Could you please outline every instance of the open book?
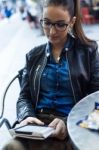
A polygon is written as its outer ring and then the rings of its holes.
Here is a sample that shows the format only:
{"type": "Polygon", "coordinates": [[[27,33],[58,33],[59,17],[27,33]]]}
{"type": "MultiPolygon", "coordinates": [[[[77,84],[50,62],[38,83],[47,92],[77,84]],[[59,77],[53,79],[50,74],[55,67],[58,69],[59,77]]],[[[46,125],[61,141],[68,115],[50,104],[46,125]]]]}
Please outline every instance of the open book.
{"type": "Polygon", "coordinates": [[[41,126],[30,124],[28,125],[27,125],[15,128],[9,130],[11,135],[14,137],[31,138],[29,139],[45,139],[49,137],[54,131],[54,128],[46,126],[41,126]]]}

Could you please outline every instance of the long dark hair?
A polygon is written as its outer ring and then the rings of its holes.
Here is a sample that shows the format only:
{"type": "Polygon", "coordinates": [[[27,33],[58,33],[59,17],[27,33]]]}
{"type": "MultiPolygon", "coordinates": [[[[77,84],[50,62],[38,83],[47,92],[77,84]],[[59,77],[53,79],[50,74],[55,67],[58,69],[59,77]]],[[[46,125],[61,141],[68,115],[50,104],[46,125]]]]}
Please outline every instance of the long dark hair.
{"type": "Polygon", "coordinates": [[[82,26],[82,20],[80,8],[80,1],[78,0],[45,0],[44,3],[44,7],[53,6],[62,6],[66,9],[67,9],[71,17],[75,17],[74,16],[76,17],[76,21],[74,25],[73,32],[76,38],[79,38],[82,43],[85,44],[90,45],[92,40],[88,39],[84,33],[82,26]]]}

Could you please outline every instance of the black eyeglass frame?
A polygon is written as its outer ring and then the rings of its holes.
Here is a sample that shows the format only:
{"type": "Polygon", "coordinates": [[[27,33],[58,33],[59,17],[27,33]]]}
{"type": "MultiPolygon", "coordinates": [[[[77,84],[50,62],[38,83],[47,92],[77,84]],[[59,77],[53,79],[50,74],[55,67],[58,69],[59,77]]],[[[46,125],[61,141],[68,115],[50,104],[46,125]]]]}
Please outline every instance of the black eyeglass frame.
{"type": "Polygon", "coordinates": [[[60,30],[59,27],[55,26],[57,25],[61,22],[57,22],[59,21],[53,23],[49,21],[47,22],[50,23],[49,27],[44,27],[43,24],[44,21],[48,21],[46,20],[41,19],[40,22],[41,26],[45,29],[49,29],[50,30],[52,26],[54,26],[56,30],[62,32],[66,30],[69,24],[70,23],[63,23],[64,27],[63,31],[62,29],[61,31],[62,28],[60,26],[60,30]]]}

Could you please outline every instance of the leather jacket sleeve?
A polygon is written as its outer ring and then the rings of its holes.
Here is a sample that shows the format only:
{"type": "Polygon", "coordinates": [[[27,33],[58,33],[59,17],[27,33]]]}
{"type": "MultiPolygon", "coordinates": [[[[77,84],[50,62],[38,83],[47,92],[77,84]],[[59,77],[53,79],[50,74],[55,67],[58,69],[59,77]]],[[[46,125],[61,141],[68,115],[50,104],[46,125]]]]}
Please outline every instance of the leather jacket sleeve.
{"type": "Polygon", "coordinates": [[[31,92],[30,92],[29,77],[29,69],[27,63],[28,65],[28,59],[26,62],[26,65],[24,69],[23,70],[21,85],[21,89],[19,97],[17,103],[17,117],[19,122],[23,120],[28,117],[34,117],[35,115],[33,106],[32,101],[31,92]]]}
{"type": "Polygon", "coordinates": [[[91,58],[90,56],[91,62],[90,60],[91,64],[90,67],[91,65],[90,70],[90,82],[89,89],[90,89],[89,93],[91,93],[99,90],[99,56],[98,47],[96,44],[96,47],[92,53],[91,54],[91,58]]]}
{"type": "Polygon", "coordinates": [[[33,48],[30,52],[26,54],[26,65],[24,69],[23,70],[22,78],[20,79],[22,79],[21,82],[21,89],[19,97],[17,103],[17,117],[19,122],[23,120],[28,117],[33,117],[37,116],[35,114],[35,99],[33,95],[33,92],[30,87],[31,87],[30,85],[31,83],[30,74],[32,66],[34,63],[34,56],[35,58],[37,54],[38,56],[38,52],[42,50],[41,49],[43,50],[45,48],[46,44],[45,45],[41,47],[41,46],[33,48]]]}

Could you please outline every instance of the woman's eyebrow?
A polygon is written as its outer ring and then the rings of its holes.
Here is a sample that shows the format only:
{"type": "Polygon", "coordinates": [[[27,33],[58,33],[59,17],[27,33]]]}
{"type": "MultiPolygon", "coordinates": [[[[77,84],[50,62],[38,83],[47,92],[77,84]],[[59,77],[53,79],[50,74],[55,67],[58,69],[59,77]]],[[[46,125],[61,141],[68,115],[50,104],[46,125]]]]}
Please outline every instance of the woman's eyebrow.
{"type": "MultiPolygon", "coordinates": [[[[65,23],[67,21],[63,20],[58,20],[54,21],[57,23],[58,22],[61,23],[59,22],[65,23]]],[[[51,19],[45,18],[43,19],[47,21],[54,22],[50,20],[51,19]]]]}
{"type": "Polygon", "coordinates": [[[60,23],[66,23],[66,21],[64,20],[58,20],[55,22],[60,23]]]}
{"type": "Polygon", "coordinates": [[[47,18],[43,18],[43,20],[51,21],[51,20],[47,18]]]}

